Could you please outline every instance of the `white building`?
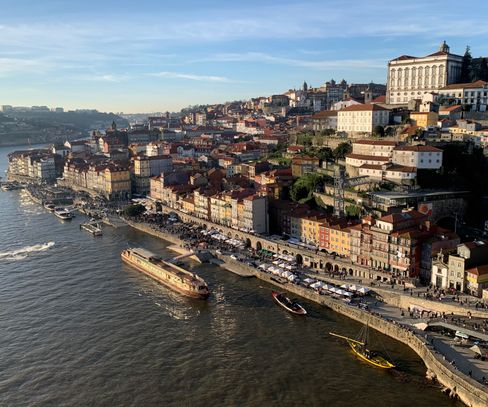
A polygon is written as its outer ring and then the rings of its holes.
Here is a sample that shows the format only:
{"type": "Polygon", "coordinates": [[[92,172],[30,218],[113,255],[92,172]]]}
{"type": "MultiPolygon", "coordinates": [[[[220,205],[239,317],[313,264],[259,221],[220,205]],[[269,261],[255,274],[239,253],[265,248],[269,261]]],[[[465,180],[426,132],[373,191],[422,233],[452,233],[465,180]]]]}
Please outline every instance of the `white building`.
{"type": "Polygon", "coordinates": [[[471,83],[463,83],[447,85],[439,90],[438,99],[439,103],[447,103],[450,105],[468,105],[471,111],[481,111],[483,112],[487,110],[488,100],[488,82],[479,80],[471,83]]]}
{"type": "Polygon", "coordinates": [[[431,146],[421,145],[412,146],[410,145],[405,145],[403,146],[397,146],[393,151],[393,163],[398,165],[410,167],[414,167],[418,169],[429,169],[436,170],[442,167],[443,150],[431,146]]]}
{"type": "Polygon", "coordinates": [[[458,82],[461,72],[462,56],[451,54],[449,46],[444,41],[437,52],[421,58],[407,55],[403,55],[390,61],[388,65],[387,98],[387,103],[394,105],[406,105],[411,99],[421,99],[423,94],[437,91],[446,86],[458,82]]]}
{"type": "Polygon", "coordinates": [[[243,228],[247,230],[253,231],[260,234],[268,234],[268,200],[267,196],[252,195],[247,197],[243,198],[244,209],[243,214],[243,228]]]}
{"type": "Polygon", "coordinates": [[[380,140],[374,140],[367,139],[363,140],[358,140],[352,143],[352,153],[362,155],[366,155],[388,157],[392,157],[393,150],[398,143],[394,141],[380,140]]]}
{"type": "Polygon", "coordinates": [[[338,116],[337,131],[342,131],[353,134],[356,133],[373,133],[375,126],[386,126],[389,122],[389,110],[374,104],[361,104],[359,105],[353,105],[343,109],[338,112],[338,116]]]}

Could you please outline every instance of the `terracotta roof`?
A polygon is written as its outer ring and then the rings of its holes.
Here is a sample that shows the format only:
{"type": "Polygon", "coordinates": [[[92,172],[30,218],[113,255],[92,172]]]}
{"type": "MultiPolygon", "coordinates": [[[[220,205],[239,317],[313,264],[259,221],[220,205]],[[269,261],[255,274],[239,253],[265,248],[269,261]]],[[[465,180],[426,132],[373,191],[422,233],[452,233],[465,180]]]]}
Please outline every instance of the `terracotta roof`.
{"type": "Polygon", "coordinates": [[[397,172],[412,173],[416,173],[417,171],[418,170],[414,167],[410,167],[398,165],[393,165],[388,168],[387,167],[387,171],[397,172]]]}
{"type": "Polygon", "coordinates": [[[359,168],[364,169],[381,170],[382,170],[382,165],[362,164],[359,168]]]}
{"type": "Polygon", "coordinates": [[[370,102],[372,103],[386,103],[386,95],[381,95],[377,97],[370,102]]]}
{"type": "Polygon", "coordinates": [[[344,108],[339,111],[388,111],[388,109],[386,109],[378,105],[372,104],[360,104],[356,105],[352,105],[344,108]]]}
{"type": "Polygon", "coordinates": [[[439,111],[446,111],[450,112],[459,109],[463,108],[462,107],[461,105],[454,105],[452,106],[445,107],[441,107],[440,106],[439,111]]]}
{"type": "Polygon", "coordinates": [[[363,160],[379,161],[388,162],[390,159],[388,157],[378,156],[367,155],[357,154],[352,153],[346,155],[346,158],[356,159],[363,160]]]}
{"type": "Polygon", "coordinates": [[[427,216],[415,210],[410,210],[412,211],[397,213],[392,213],[384,216],[379,219],[379,221],[381,221],[391,223],[396,223],[400,222],[409,221],[413,219],[423,218],[427,216]]]}
{"type": "Polygon", "coordinates": [[[363,140],[358,140],[353,143],[353,144],[370,145],[375,145],[392,146],[396,146],[398,143],[395,141],[379,140],[365,139],[361,139],[363,140]]]}
{"type": "Polygon", "coordinates": [[[477,81],[469,83],[463,83],[451,84],[446,86],[442,88],[440,88],[440,90],[459,89],[464,89],[479,88],[488,85],[488,82],[481,80],[477,80],[477,81]]]}
{"type": "Polygon", "coordinates": [[[474,274],[479,276],[488,274],[488,264],[480,266],[479,266],[466,270],[468,274],[469,273],[474,274]]]}
{"type": "Polygon", "coordinates": [[[401,56],[396,58],[391,61],[399,61],[411,59],[415,59],[418,58],[413,56],[407,55],[403,55],[401,56]]]}
{"type": "Polygon", "coordinates": [[[337,116],[337,111],[329,110],[324,110],[318,112],[312,116],[312,119],[322,119],[337,116]]]}
{"type": "Polygon", "coordinates": [[[442,152],[443,150],[430,146],[424,145],[414,145],[416,146],[409,145],[405,145],[403,146],[398,146],[393,150],[400,151],[404,151],[425,152],[442,152]]]}

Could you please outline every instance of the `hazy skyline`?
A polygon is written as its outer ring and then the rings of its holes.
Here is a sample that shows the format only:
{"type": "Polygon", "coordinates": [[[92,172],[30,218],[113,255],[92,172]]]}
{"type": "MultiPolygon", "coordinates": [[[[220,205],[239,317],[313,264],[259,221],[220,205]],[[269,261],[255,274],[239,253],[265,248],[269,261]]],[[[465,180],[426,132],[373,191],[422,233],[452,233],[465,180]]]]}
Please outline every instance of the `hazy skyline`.
{"type": "Polygon", "coordinates": [[[487,29],[484,19],[488,12],[488,4],[484,1],[473,1],[465,9],[451,1],[411,2],[401,4],[384,1],[283,1],[279,3],[268,1],[247,1],[243,5],[217,1],[182,1],[175,3],[152,1],[86,1],[77,3],[53,0],[35,3],[22,0],[14,2],[0,2],[0,104],[62,106],[66,108],[95,108],[103,111],[128,112],[174,111],[191,104],[215,103],[276,93],[300,86],[304,80],[315,87],[332,78],[352,82],[385,82],[387,61],[402,54],[422,56],[434,52],[445,39],[454,53],[463,55],[466,45],[470,45],[473,57],[488,56],[487,29]]]}

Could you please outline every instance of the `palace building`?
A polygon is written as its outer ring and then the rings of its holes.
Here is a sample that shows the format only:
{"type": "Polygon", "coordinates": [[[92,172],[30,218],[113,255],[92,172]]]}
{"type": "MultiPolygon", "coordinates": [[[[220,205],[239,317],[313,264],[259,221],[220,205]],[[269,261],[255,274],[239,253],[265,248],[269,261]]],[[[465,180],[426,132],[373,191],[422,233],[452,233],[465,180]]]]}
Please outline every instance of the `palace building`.
{"type": "Polygon", "coordinates": [[[411,99],[421,99],[424,94],[432,92],[436,92],[440,89],[448,85],[459,82],[461,72],[462,56],[451,54],[449,46],[444,41],[440,46],[439,51],[424,57],[416,57],[407,55],[403,55],[388,62],[387,103],[393,105],[406,105],[411,99]]]}

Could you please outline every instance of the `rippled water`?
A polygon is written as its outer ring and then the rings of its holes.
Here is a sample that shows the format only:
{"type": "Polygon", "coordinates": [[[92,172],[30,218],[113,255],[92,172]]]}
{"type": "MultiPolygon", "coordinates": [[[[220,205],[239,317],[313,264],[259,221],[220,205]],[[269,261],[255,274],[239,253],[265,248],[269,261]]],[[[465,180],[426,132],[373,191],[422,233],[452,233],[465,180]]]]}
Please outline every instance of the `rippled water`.
{"type": "MultiPolygon", "coordinates": [[[[65,223],[28,200],[24,192],[0,192],[0,404],[7,406],[269,406],[448,406],[457,405],[424,380],[425,368],[419,358],[408,348],[384,336],[371,333],[376,344],[383,344],[399,367],[399,371],[382,371],[357,360],[342,342],[328,336],[329,330],[356,336],[360,325],[330,311],[303,301],[310,314],[307,318],[294,317],[274,304],[270,294],[271,287],[260,281],[242,279],[214,266],[189,263],[209,284],[213,294],[207,302],[186,299],[164,288],[121,262],[119,255],[128,243],[140,245],[167,256],[171,255],[163,242],[128,228],[117,229],[105,228],[103,236],[96,238],[78,229],[81,217],[65,223]]],[[[0,170],[5,169],[5,149],[0,149],[0,170]]]]}

